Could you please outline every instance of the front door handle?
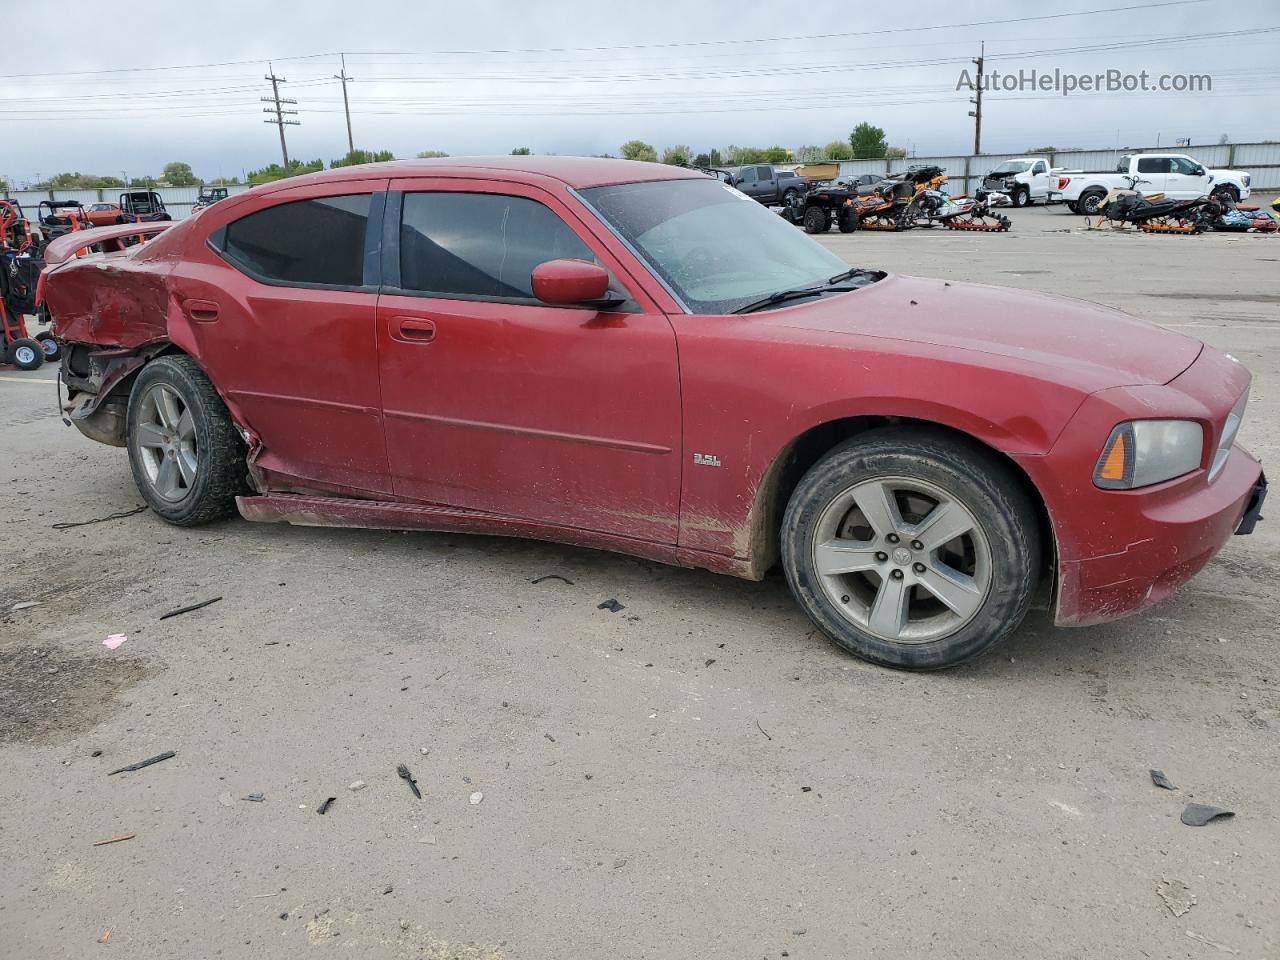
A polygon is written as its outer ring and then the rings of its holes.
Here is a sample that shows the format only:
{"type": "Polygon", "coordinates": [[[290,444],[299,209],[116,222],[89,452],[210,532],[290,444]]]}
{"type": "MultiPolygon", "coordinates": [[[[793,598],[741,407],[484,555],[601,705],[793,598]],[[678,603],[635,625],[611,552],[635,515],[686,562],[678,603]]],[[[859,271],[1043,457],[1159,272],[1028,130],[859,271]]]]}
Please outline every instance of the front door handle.
{"type": "Polygon", "coordinates": [[[401,342],[419,344],[433,342],[436,331],[436,326],[433,320],[422,318],[397,316],[390,319],[390,330],[392,338],[401,342]]]}
{"type": "Polygon", "coordinates": [[[217,303],[205,300],[192,299],[184,302],[184,310],[186,314],[192,321],[204,323],[213,322],[219,318],[219,307],[217,303]]]}

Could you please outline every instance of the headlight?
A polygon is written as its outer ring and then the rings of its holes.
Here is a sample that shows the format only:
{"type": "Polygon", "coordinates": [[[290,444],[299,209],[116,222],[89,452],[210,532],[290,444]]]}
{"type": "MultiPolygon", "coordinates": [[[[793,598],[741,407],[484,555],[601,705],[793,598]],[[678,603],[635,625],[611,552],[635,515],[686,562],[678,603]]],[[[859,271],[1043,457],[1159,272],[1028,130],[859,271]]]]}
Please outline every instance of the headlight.
{"type": "Polygon", "coordinates": [[[1172,420],[1137,420],[1123,423],[1115,427],[1104,446],[1095,468],[1094,483],[1103,489],[1132,489],[1162,482],[1182,475],[1198,468],[1202,461],[1204,434],[1202,426],[1194,421],[1172,420]]]}

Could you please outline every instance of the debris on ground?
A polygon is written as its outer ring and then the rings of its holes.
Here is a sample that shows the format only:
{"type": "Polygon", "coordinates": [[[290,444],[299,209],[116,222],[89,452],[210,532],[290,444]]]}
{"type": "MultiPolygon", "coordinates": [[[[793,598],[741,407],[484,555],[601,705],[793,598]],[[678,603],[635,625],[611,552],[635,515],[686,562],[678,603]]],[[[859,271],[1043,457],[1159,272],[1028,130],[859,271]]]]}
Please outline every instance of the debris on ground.
{"type": "Polygon", "coordinates": [[[382,890],[383,895],[387,895],[393,892],[393,884],[387,884],[383,891],[382,890]]]}
{"type": "Polygon", "coordinates": [[[32,608],[42,605],[40,601],[23,601],[12,604],[11,611],[15,612],[32,608]]]}
{"type": "Polygon", "coordinates": [[[224,792],[219,795],[218,800],[220,804],[226,807],[230,807],[234,805],[234,800],[231,793],[229,792],[224,792]]]}
{"type": "Polygon", "coordinates": [[[1153,784],[1165,790],[1177,790],[1176,786],[1172,784],[1161,770],[1151,769],[1149,772],[1153,784]]]}
{"type": "Polygon", "coordinates": [[[129,840],[135,838],[136,834],[132,834],[123,835],[108,839],[94,842],[92,845],[96,847],[99,846],[107,845],[129,840]]]}
{"type": "Polygon", "coordinates": [[[1184,935],[1189,939],[1210,946],[1222,952],[1234,955],[1238,955],[1240,951],[1227,945],[1204,936],[1192,930],[1187,929],[1184,935]]]}
{"type": "Polygon", "coordinates": [[[559,574],[549,574],[538,577],[532,580],[531,583],[536,585],[548,580],[557,579],[569,585],[574,585],[575,582],[559,574]]]}
{"type": "Polygon", "coordinates": [[[755,724],[760,732],[767,738],[765,739],[772,741],[773,738],[768,734],[760,724],[758,720],[755,720],[755,724]]]}
{"type": "Polygon", "coordinates": [[[469,801],[471,805],[477,805],[481,803],[483,799],[483,792],[477,791],[470,794],[469,801]]]}
{"type": "Polygon", "coordinates": [[[597,609],[606,610],[616,613],[622,611],[626,607],[613,598],[610,598],[597,605],[597,609]]]}
{"type": "Polygon", "coordinates": [[[397,773],[400,778],[406,781],[416,798],[420,800],[422,796],[416,781],[413,777],[407,765],[402,763],[397,766],[397,773]]]}
{"type": "Polygon", "coordinates": [[[246,801],[260,803],[265,801],[265,794],[260,792],[254,792],[256,793],[251,793],[241,799],[246,801]]]}
{"type": "Polygon", "coordinates": [[[1216,819],[1223,818],[1231,818],[1235,815],[1234,811],[1211,805],[1193,803],[1186,806],[1181,814],[1181,821],[1185,824],[1191,826],[1203,826],[1216,819]]]}
{"type": "Polygon", "coordinates": [[[112,928],[107,928],[97,942],[101,944],[107,944],[111,938],[112,932],[112,928]]]}
{"type": "Polygon", "coordinates": [[[144,505],[128,511],[124,511],[84,521],[74,522],[64,522],[56,523],[51,525],[53,529],[67,529],[119,519],[126,518],[135,515],[149,509],[144,505]]]}
{"type": "Polygon", "coordinates": [[[417,842],[434,846],[437,842],[437,837],[433,834],[427,834],[417,840],[419,841],[417,842]]]}
{"type": "Polygon", "coordinates": [[[109,649],[114,650],[127,641],[128,637],[124,634],[112,634],[105,638],[102,643],[109,649]]]}
{"type": "Polygon", "coordinates": [[[223,597],[220,596],[175,609],[161,615],[158,619],[163,620],[198,610],[220,601],[223,597]]]}
{"type": "Polygon", "coordinates": [[[715,658],[710,658],[705,661],[704,666],[709,667],[717,662],[715,658]]]}
{"type": "Polygon", "coordinates": [[[337,797],[327,797],[317,809],[317,813],[321,815],[325,815],[335,801],[336,802],[337,797]]]}
{"type": "Polygon", "coordinates": [[[1184,882],[1178,879],[1169,880],[1162,877],[1160,882],[1156,886],[1156,892],[1174,917],[1180,917],[1186,914],[1197,902],[1196,896],[1184,882]]]}
{"type": "Polygon", "coordinates": [[[114,775],[123,772],[129,772],[136,771],[176,756],[176,751],[167,751],[163,753],[109,772],[108,776],[114,775]]]}
{"type": "Polygon", "coordinates": [[[628,862],[628,858],[619,858],[614,861],[613,865],[613,869],[620,869],[626,866],[628,862]]]}
{"type": "Polygon", "coordinates": [[[549,733],[544,733],[544,737],[551,742],[554,743],[556,742],[555,738],[549,733]]]}
{"type": "Polygon", "coordinates": [[[351,791],[358,791],[364,789],[367,785],[365,781],[361,780],[357,780],[348,785],[348,789],[351,791]]]}

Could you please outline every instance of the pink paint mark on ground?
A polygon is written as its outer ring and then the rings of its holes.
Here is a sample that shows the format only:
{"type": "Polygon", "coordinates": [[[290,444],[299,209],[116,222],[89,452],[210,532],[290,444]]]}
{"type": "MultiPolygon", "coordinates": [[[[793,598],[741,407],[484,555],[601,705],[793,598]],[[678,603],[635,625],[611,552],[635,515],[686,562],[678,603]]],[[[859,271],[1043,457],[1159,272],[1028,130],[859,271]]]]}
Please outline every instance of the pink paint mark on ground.
{"type": "Polygon", "coordinates": [[[128,639],[126,634],[113,634],[104,639],[103,645],[112,650],[114,650],[123,644],[128,639]]]}

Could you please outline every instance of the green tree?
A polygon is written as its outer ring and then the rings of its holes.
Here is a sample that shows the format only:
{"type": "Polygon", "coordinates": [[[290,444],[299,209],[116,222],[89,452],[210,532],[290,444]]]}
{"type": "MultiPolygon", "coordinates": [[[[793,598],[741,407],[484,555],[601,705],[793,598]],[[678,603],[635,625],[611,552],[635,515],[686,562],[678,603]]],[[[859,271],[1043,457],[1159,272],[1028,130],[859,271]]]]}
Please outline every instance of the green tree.
{"type": "Polygon", "coordinates": [[[833,141],[822,148],[826,159],[833,161],[852,160],[854,156],[853,148],[847,143],[840,141],[833,141]]]}
{"type": "Polygon", "coordinates": [[[651,145],[640,140],[630,140],[621,145],[620,150],[622,157],[629,160],[656,162],[658,158],[655,148],[651,145]]]}
{"type": "Polygon", "coordinates": [[[788,162],[791,158],[791,152],[782,146],[775,145],[763,151],[764,158],[764,162],[773,163],[783,163],[788,162]]]}
{"type": "Polygon", "coordinates": [[[885,157],[888,158],[900,159],[908,157],[908,152],[906,148],[894,146],[887,146],[885,153],[885,157]]]}
{"type": "Polygon", "coordinates": [[[849,143],[852,148],[855,159],[869,159],[886,157],[887,143],[884,130],[869,123],[863,122],[857,125],[849,136],[849,143]]]}
{"type": "Polygon", "coordinates": [[[390,161],[396,159],[391,150],[383,150],[374,152],[360,149],[350,150],[343,158],[331,161],[329,166],[332,169],[369,163],[390,161]]]}
{"type": "Polygon", "coordinates": [[[825,159],[825,153],[824,148],[814,145],[805,145],[797,148],[795,152],[795,159],[801,162],[815,162],[825,159]]]}
{"type": "Polygon", "coordinates": [[[708,153],[703,152],[696,155],[692,160],[692,164],[697,167],[707,167],[711,166],[711,161],[708,153]]]}
{"type": "Polygon", "coordinates": [[[718,148],[712,148],[709,152],[709,166],[718,167],[723,163],[722,156],[718,148]]]}
{"type": "Polygon", "coordinates": [[[287,170],[277,163],[270,164],[261,169],[250,171],[247,176],[248,182],[254,185],[271,182],[289,177],[320,171],[326,168],[322,159],[305,162],[291,159],[287,170]]]}
{"type": "Polygon", "coordinates": [[[1059,152],[1058,148],[1051,146],[1043,146],[1037,147],[1029,148],[1024,152],[1029,155],[1052,154],[1059,152]]]}
{"type": "Polygon", "coordinates": [[[689,166],[692,162],[692,151],[689,146],[682,144],[675,144],[664,149],[661,161],[665,164],[684,166],[689,166]]]}
{"type": "Polygon", "coordinates": [[[177,187],[193,186],[199,184],[199,179],[194,173],[190,164],[183,162],[174,161],[166,164],[163,169],[162,179],[171,185],[177,187]]]}
{"type": "Polygon", "coordinates": [[[516,156],[529,156],[532,152],[529,147],[516,147],[511,150],[511,155],[516,156]]]}
{"type": "Polygon", "coordinates": [[[233,185],[240,185],[240,180],[236,177],[218,177],[208,181],[208,185],[222,185],[226,186],[233,185]]]}
{"type": "Polygon", "coordinates": [[[442,158],[450,156],[447,152],[432,150],[425,150],[417,153],[415,157],[422,159],[442,158]]]}
{"type": "Polygon", "coordinates": [[[158,182],[156,178],[148,175],[146,176],[130,178],[129,187],[139,189],[150,189],[155,187],[158,182]]]}

